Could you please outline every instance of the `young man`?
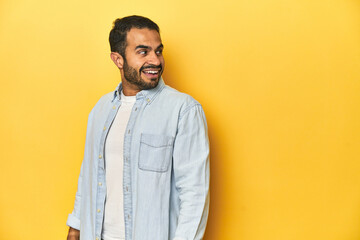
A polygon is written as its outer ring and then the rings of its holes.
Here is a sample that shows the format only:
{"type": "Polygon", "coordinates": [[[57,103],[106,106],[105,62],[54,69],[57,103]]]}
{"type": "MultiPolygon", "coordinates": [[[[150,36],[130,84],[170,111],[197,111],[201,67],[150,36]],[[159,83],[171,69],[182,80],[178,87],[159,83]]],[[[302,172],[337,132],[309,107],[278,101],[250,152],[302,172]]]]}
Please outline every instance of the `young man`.
{"type": "Polygon", "coordinates": [[[67,239],[98,240],[116,240],[120,239],[133,240],[182,240],[203,239],[209,208],[209,146],[206,121],[201,105],[191,97],[165,85],[161,77],[164,67],[163,49],[158,26],[148,18],[137,16],[130,16],[116,20],[110,33],[111,59],[120,70],[122,81],[117,88],[100,99],[89,115],[84,157],[79,178],[74,210],[68,217],[67,224],[70,228],[67,239]]]}

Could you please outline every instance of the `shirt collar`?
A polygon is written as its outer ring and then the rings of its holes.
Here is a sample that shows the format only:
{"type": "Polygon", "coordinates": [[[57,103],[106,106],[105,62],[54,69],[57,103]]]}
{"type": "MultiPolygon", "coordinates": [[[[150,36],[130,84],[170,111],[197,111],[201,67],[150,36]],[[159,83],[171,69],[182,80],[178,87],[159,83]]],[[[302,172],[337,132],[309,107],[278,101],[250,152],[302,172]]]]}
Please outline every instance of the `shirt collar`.
{"type": "MultiPolygon", "coordinates": [[[[152,103],[153,101],[156,97],[162,90],[165,86],[165,84],[161,76],[157,86],[154,88],[146,90],[143,90],[137,93],[136,95],[136,99],[141,99],[139,98],[145,97],[146,100],[148,104],[152,103]]],[[[112,101],[116,98],[121,99],[122,83],[120,82],[116,88],[114,92],[114,95],[112,101]]]]}

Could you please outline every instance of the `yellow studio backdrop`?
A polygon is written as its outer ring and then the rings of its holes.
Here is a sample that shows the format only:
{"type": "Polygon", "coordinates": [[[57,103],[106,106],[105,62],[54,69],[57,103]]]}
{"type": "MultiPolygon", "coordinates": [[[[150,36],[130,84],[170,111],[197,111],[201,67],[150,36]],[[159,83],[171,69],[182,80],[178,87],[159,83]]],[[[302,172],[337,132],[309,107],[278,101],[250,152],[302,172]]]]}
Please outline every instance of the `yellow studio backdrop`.
{"type": "Polygon", "coordinates": [[[108,35],[114,18],[135,14],[147,16],[159,24],[165,49],[166,66],[164,76],[166,83],[191,95],[203,105],[208,121],[211,144],[211,207],[205,240],[320,240],[360,240],[360,1],[352,0],[324,1],[291,0],[155,1],[97,1],[1,0],[0,5],[0,102],[1,152],[0,239],[8,240],[29,239],[65,239],[68,229],[65,224],[68,214],[72,211],[84,148],[87,117],[93,106],[102,95],[115,89],[121,76],[109,57],[108,35]]]}

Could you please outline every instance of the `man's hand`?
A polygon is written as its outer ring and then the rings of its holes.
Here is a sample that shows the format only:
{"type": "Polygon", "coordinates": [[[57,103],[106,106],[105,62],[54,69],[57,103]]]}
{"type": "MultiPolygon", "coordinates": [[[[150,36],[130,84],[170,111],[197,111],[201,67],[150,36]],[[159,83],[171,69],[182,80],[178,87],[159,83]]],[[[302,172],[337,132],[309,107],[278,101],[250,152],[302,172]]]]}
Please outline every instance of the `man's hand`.
{"type": "Polygon", "coordinates": [[[79,240],[80,236],[80,231],[76,229],[70,227],[69,230],[67,238],[67,240],[79,240]]]}

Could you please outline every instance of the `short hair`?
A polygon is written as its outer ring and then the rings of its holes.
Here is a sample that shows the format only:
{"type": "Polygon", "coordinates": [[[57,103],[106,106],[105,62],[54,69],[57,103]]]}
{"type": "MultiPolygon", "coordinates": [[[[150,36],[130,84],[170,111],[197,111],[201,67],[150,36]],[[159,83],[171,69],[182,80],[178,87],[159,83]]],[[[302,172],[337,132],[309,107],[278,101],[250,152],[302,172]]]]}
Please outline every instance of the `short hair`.
{"type": "Polygon", "coordinates": [[[113,52],[118,52],[121,56],[125,58],[125,51],[127,44],[127,34],[132,28],[136,28],[141,29],[146,28],[152,30],[156,30],[160,35],[160,30],[157,24],[148,18],[141,16],[133,15],[128,17],[119,18],[114,21],[112,30],[110,31],[109,40],[112,53],[113,52]]]}

